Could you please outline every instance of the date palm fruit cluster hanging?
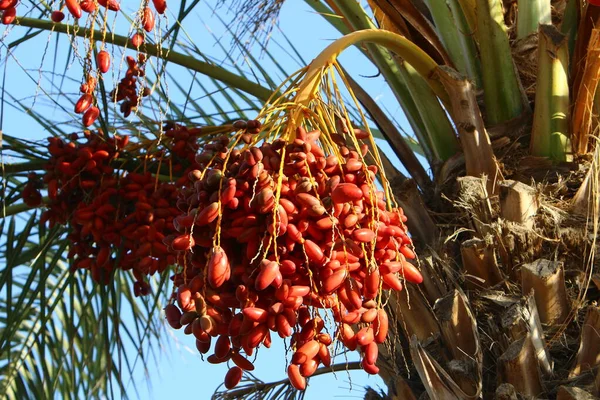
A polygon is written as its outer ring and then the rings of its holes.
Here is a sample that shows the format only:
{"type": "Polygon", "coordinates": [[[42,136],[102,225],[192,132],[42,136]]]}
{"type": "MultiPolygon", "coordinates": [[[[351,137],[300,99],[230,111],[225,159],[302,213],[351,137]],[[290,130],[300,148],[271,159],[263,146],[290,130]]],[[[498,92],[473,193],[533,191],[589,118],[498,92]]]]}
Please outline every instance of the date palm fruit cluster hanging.
{"type": "MultiPolygon", "coordinates": [[[[196,127],[190,129],[172,124],[167,124],[165,136],[161,138],[161,150],[144,150],[153,144],[129,142],[129,136],[111,137],[86,131],[84,141],[79,141],[75,134],[68,143],[59,138],[50,138],[48,148],[50,158],[46,166],[43,180],[48,189],[47,210],[43,213],[41,221],[50,225],[63,224],[68,226],[70,230],[67,238],[70,243],[69,255],[73,269],[89,269],[94,280],[99,283],[108,284],[114,268],[131,271],[136,279],[134,290],[135,295],[147,295],[150,288],[144,277],[162,272],[176,261],[163,242],[163,238],[175,231],[174,220],[180,212],[175,206],[177,199],[177,188],[188,182],[188,172],[197,167],[193,157],[198,147],[197,137],[202,131],[196,127]],[[175,182],[165,181],[156,173],[162,164],[181,177],[175,182]],[[138,166],[129,172],[125,165],[132,160],[138,166]]],[[[31,189],[38,187],[35,176],[25,187],[23,195],[35,200],[40,194],[30,194],[31,189]]]]}
{"type": "MultiPolygon", "coordinates": [[[[117,0],[67,0],[61,3],[61,9],[50,12],[50,19],[56,24],[62,23],[66,17],[64,10],[75,19],[79,20],[88,14],[87,25],[89,32],[85,37],[87,44],[85,54],[80,60],[83,66],[83,82],[80,88],[81,95],[75,106],[75,114],[81,114],[81,122],[86,128],[92,126],[100,116],[99,101],[96,94],[97,84],[111,68],[112,56],[105,47],[106,31],[106,25],[102,27],[102,38],[94,38],[94,19],[99,13],[108,12],[119,12],[121,8],[121,2],[117,0]],[[96,40],[100,42],[97,50],[95,44],[96,40]]],[[[165,0],[152,0],[153,7],[149,7],[149,2],[142,2],[133,25],[135,32],[128,41],[138,53],[136,57],[126,56],[127,69],[125,74],[110,95],[111,99],[116,103],[121,103],[119,109],[125,118],[138,109],[142,99],[150,94],[151,90],[144,84],[146,56],[143,52],[146,35],[155,30],[157,18],[155,14],[164,15],[167,5],[165,0]]],[[[18,0],[0,0],[1,22],[7,25],[15,23],[18,0]]]]}
{"type": "Polygon", "coordinates": [[[126,60],[128,67],[125,75],[118,84],[116,88],[111,93],[111,97],[115,103],[120,102],[120,111],[126,119],[138,106],[142,97],[147,97],[150,93],[150,88],[144,87],[139,78],[145,77],[145,64],[147,57],[143,54],[139,54],[137,60],[131,56],[126,56],[126,60]]]}
{"type": "MultiPolygon", "coordinates": [[[[119,110],[126,119],[139,105],[142,98],[148,96],[151,92],[150,88],[146,87],[141,79],[145,78],[145,64],[147,60],[147,56],[143,53],[139,53],[137,59],[129,55],[124,58],[128,67],[124,76],[110,94],[110,98],[116,103],[120,103],[119,110]]],[[[81,96],[76,103],[74,110],[76,114],[82,114],[82,124],[86,127],[91,126],[97,119],[100,115],[100,110],[95,104],[94,94],[96,90],[97,80],[95,76],[88,72],[86,81],[80,87],[81,96]]],[[[96,60],[98,69],[102,74],[106,73],[110,68],[110,56],[107,51],[103,50],[98,53],[96,60]]]]}
{"type": "MultiPolygon", "coordinates": [[[[110,11],[118,12],[120,9],[120,1],[116,0],[65,0],[61,10],[56,10],[51,13],[51,19],[55,22],[60,22],[66,17],[62,9],[66,8],[73,18],[78,19],[83,17],[84,13],[89,14],[97,12],[97,4],[110,11]]],[[[2,11],[2,23],[7,25],[12,23],[16,19],[17,8],[19,0],[0,0],[0,11],[2,11]]],[[[154,28],[154,12],[149,7],[145,7],[143,11],[142,22],[144,29],[149,32],[154,28]]],[[[159,14],[163,14],[166,10],[166,0],[152,0],[155,9],[159,14]]]]}
{"type": "MultiPolygon", "coordinates": [[[[145,41],[145,33],[150,33],[155,29],[156,21],[155,12],[149,6],[142,4],[134,26],[138,28],[129,41],[138,52],[137,57],[127,56],[125,59],[128,67],[124,76],[111,93],[111,99],[116,103],[121,102],[120,111],[125,118],[138,108],[142,98],[150,94],[150,88],[144,87],[145,65],[148,56],[140,51],[145,41]]],[[[75,106],[75,113],[82,114],[82,124],[86,127],[91,126],[99,117],[100,113],[95,96],[98,80],[111,69],[112,56],[104,47],[104,37],[97,53],[92,58],[94,37],[92,29],[90,31],[89,44],[86,55],[82,62],[84,66],[84,83],[80,86],[81,95],[75,106]]],[[[120,2],[116,0],[93,1],[66,0],[64,4],[72,17],[79,20],[86,13],[94,15],[100,11],[97,7],[98,4],[108,10],[118,12],[120,8],[120,2]]],[[[51,12],[51,20],[55,23],[60,23],[66,18],[62,9],[51,12]]],[[[162,0],[153,0],[154,8],[158,14],[163,14],[166,10],[166,2],[162,0]]],[[[15,19],[14,14],[11,19],[5,23],[12,23],[15,19]]],[[[0,11],[3,5],[6,1],[0,3],[0,11]]]]}
{"type": "Polygon", "coordinates": [[[295,388],[304,390],[307,378],[314,374],[320,364],[329,366],[331,361],[330,346],[335,339],[348,349],[360,349],[364,371],[377,374],[378,345],[385,341],[388,330],[388,316],[382,306],[385,290],[402,291],[402,280],[420,283],[422,278],[417,268],[406,260],[416,257],[404,224],[406,218],[387,190],[379,190],[376,185],[378,177],[385,183],[385,177],[378,164],[366,162],[372,135],[359,129],[334,132],[334,115],[324,106],[318,113],[303,110],[294,102],[276,101],[272,108],[262,113],[264,126],[259,121],[237,122],[238,132],[232,136],[223,136],[205,146],[196,158],[200,166],[191,185],[181,190],[177,205],[183,213],[177,220],[177,234],[166,238],[169,249],[175,251],[181,269],[174,277],[175,290],[165,311],[168,322],[176,330],[185,325],[185,333],[194,335],[199,353],[208,353],[214,340],[214,353],[207,358],[210,363],[234,362],[225,379],[225,387],[232,388],[240,382],[243,371],[255,368],[248,359],[262,345],[270,347],[272,334],[291,339],[292,357],[288,369],[289,379],[295,388]],[[330,317],[334,322],[335,335],[328,333],[325,322],[330,317]],[[278,118],[271,115],[286,109],[278,118]]]}

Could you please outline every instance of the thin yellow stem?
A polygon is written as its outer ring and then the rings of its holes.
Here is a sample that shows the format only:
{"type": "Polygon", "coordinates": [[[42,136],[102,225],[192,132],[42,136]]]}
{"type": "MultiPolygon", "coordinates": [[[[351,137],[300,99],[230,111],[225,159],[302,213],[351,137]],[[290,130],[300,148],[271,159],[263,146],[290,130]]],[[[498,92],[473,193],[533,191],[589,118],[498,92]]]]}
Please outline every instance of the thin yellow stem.
{"type": "Polygon", "coordinates": [[[314,59],[297,91],[295,102],[299,104],[307,104],[313,99],[315,94],[319,89],[319,85],[324,72],[333,64],[341,52],[347,48],[362,42],[368,42],[380,45],[394,52],[419,72],[427,81],[435,93],[445,105],[449,103],[448,95],[444,88],[437,80],[433,79],[433,75],[438,65],[434,60],[416,45],[406,38],[391,32],[377,29],[367,29],[348,34],[332,43],[314,59]]]}

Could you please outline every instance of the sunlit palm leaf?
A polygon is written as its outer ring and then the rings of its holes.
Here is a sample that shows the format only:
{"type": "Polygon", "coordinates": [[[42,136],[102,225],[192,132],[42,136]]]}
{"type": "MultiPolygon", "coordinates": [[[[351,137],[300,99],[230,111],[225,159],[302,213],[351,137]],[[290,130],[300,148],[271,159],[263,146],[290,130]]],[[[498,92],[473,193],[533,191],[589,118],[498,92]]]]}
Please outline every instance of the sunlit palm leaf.
{"type": "Polygon", "coordinates": [[[158,312],[165,293],[158,283],[154,285],[157,295],[146,299],[134,299],[131,289],[132,280],[127,273],[116,273],[113,287],[98,287],[82,272],[72,273],[63,257],[68,244],[62,237],[63,228],[56,228],[48,232],[36,227],[36,215],[32,213],[26,224],[16,228],[19,223],[14,216],[2,235],[7,239],[0,248],[1,255],[6,264],[0,275],[0,282],[7,295],[0,299],[1,315],[7,315],[0,323],[0,335],[2,379],[0,393],[8,398],[21,398],[29,392],[32,398],[51,398],[57,389],[68,398],[92,397],[100,398],[108,395],[109,391],[126,396],[124,389],[139,357],[143,366],[162,328],[158,312]],[[122,318],[128,314],[132,318],[122,318]]]}

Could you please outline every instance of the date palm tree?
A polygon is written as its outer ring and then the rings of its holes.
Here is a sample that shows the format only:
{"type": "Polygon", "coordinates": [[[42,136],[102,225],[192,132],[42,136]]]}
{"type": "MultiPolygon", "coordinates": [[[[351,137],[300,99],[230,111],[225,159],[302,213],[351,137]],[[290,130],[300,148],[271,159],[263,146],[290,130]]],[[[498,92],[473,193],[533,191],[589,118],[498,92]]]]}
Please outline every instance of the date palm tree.
{"type": "MultiPolygon", "coordinates": [[[[414,137],[407,136],[355,80],[347,75],[347,86],[359,104],[349,116],[360,125],[362,111],[367,114],[368,129],[394,152],[382,155],[381,163],[399,204],[405,211],[424,281],[389,297],[385,303],[392,322],[389,341],[379,347],[378,366],[388,392],[366,391],[366,398],[405,399],[538,398],[581,399],[600,395],[600,328],[598,247],[600,152],[597,145],[599,104],[596,95],[600,69],[600,2],[585,0],[305,0],[308,4],[343,35],[322,58],[331,64],[345,47],[356,45],[373,62],[401,106],[414,137]],[[407,173],[401,172],[390,159],[398,158],[407,173]]],[[[135,298],[128,273],[116,272],[110,286],[95,285],[85,274],[70,274],[66,226],[57,225],[50,229],[39,224],[40,212],[22,202],[27,173],[43,168],[48,156],[39,144],[5,131],[3,151],[20,162],[2,164],[4,186],[0,284],[1,392],[11,398],[87,395],[98,398],[125,392],[126,376],[153,357],[163,326],[159,312],[170,291],[166,272],[151,281],[153,295],[135,298]],[[131,324],[118,317],[131,312],[131,324]]],[[[153,91],[135,123],[120,115],[110,103],[109,88],[100,85],[98,99],[105,99],[97,126],[108,133],[118,128],[152,140],[164,115],[181,123],[211,126],[206,132],[231,132],[230,120],[250,118],[281,89],[263,63],[246,51],[254,75],[229,60],[231,67],[218,66],[180,32],[200,2],[183,0],[176,15],[178,21],[144,44],[143,52],[157,61],[146,79],[153,91]],[[199,88],[170,87],[187,101],[183,108],[171,101],[167,82],[172,67],[188,69],[199,88]],[[203,101],[211,101],[218,113],[212,116],[203,109],[203,101]],[[216,89],[214,93],[195,78],[203,74],[216,89]],[[198,89],[207,100],[194,100],[198,89]],[[192,108],[199,119],[187,118],[192,108]]],[[[128,37],[103,33],[104,8],[77,31],[69,22],[51,22],[52,7],[31,2],[31,8],[13,22],[28,30],[25,36],[5,45],[8,55],[14,47],[31,46],[31,38],[46,30],[87,39],[89,55],[109,45],[132,48],[128,37]],[[90,46],[90,37],[100,38],[98,47],[90,46]]],[[[283,0],[222,3],[238,10],[241,24],[227,26],[234,34],[232,45],[242,47],[248,37],[269,56],[263,36],[283,5],[283,0]]],[[[248,377],[236,389],[216,391],[214,398],[302,397],[285,379],[270,384],[248,377]]],[[[78,129],[55,124],[33,107],[27,112],[55,137],[66,137],[78,129]]],[[[55,78],[44,98],[61,108],[70,101],[55,78]]],[[[359,366],[345,363],[317,370],[317,375],[359,366]]],[[[13,93],[5,92],[4,99],[24,108],[13,93]]],[[[147,21],[139,13],[133,22],[139,28],[147,21]]],[[[78,55],[87,69],[92,57],[78,55]]],[[[141,159],[131,159],[128,168],[135,169],[141,159]]]]}

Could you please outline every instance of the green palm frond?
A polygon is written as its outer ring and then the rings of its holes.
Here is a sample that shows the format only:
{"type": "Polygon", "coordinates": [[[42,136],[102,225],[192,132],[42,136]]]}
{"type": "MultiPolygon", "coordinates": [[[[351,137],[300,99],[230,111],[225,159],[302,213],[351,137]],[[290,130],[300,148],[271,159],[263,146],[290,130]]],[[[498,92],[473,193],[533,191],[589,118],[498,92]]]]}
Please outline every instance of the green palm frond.
{"type": "Polygon", "coordinates": [[[21,215],[3,221],[2,232],[3,241],[0,245],[0,256],[5,263],[0,274],[0,286],[5,294],[0,298],[0,375],[0,395],[6,398],[52,398],[57,391],[67,398],[100,398],[123,391],[136,365],[144,365],[154,348],[163,325],[157,311],[164,300],[164,283],[154,282],[157,295],[148,299],[133,301],[131,280],[126,273],[116,273],[114,287],[99,287],[93,284],[86,273],[70,271],[68,260],[64,259],[69,243],[64,239],[65,228],[58,226],[50,230],[39,226],[37,213],[33,212],[24,221],[21,215]]]}

